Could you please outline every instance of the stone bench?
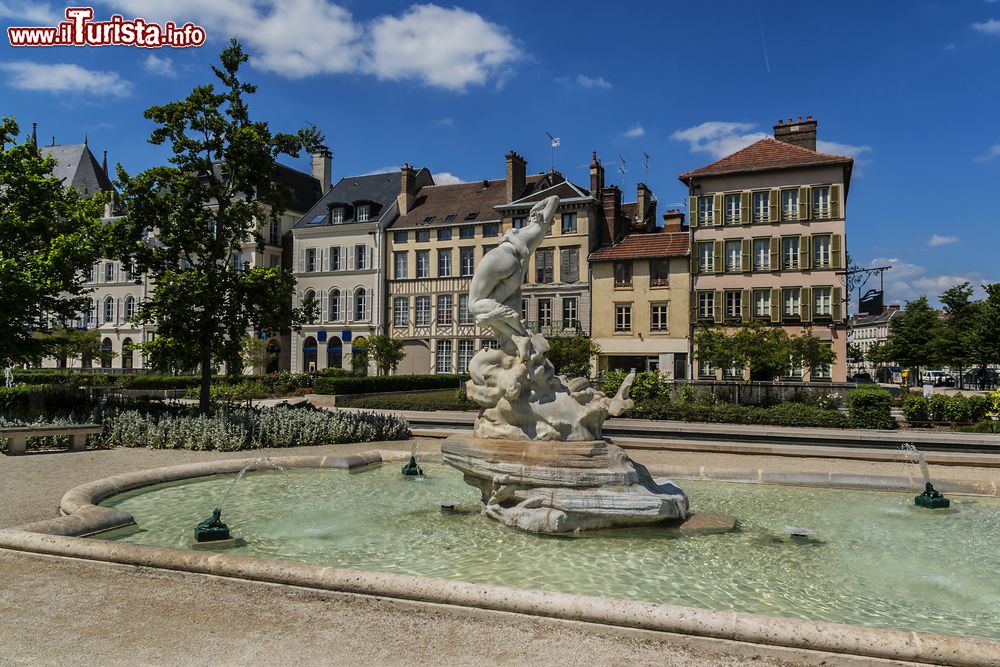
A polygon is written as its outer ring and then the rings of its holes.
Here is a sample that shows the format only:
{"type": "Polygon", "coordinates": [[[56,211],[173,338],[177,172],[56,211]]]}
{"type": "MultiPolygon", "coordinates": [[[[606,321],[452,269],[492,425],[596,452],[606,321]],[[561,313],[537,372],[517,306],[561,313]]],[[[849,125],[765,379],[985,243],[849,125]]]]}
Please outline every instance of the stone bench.
{"type": "Polygon", "coordinates": [[[8,439],[9,443],[6,451],[7,455],[20,455],[26,452],[27,439],[31,437],[70,436],[70,451],[83,451],[86,447],[86,436],[103,432],[103,426],[96,424],[80,424],[78,425],[13,427],[0,428],[0,439],[8,439]]]}

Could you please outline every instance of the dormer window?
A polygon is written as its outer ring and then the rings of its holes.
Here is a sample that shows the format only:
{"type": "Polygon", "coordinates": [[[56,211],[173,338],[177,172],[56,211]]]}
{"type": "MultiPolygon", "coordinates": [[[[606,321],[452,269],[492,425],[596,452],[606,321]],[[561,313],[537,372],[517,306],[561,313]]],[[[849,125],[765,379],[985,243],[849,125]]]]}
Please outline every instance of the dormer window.
{"type": "Polygon", "coordinates": [[[359,205],[356,210],[356,220],[359,222],[365,222],[369,220],[370,210],[369,205],[359,205]]]}
{"type": "Polygon", "coordinates": [[[344,207],[334,207],[331,211],[331,219],[332,223],[342,223],[344,219],[344,207]]]}

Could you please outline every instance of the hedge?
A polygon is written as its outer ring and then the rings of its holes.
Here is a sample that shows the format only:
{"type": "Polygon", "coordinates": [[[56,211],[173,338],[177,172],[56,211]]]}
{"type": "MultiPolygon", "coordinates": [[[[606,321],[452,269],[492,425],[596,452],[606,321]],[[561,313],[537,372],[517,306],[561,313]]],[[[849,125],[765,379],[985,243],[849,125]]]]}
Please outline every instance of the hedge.
{"type": "Polygon", "coordinates": [[[116,381],[116,377],[106,373],[96,372],[83,372],[60,369],[12,369],[15,383],[33,385],[60,384],[69,384],[77,386],[99,386],[112,384],[116,381]]]}
{"type": "Polygon", "coordinates": [[[835,428],[846,428],[850,426],[848,418],[839,411],[798,403],[786,403],[764,408],[760,407],[721,403],[711,405],[702,403],[669,402],[664,400],[652,400],[639,403],[629,416],[646,419],[717,423],[835,428]]]}
{"type": "Polygon", "coordinates": [[[458,389],[469,379],[467,375],[440,374],[436,375],[365,376],[348,376],[316,377],[314,384],[314,392],[318,394],[347,394],[374,393],[431,389],[458,389]]]}
{"type": "Polygon", "coordinates": [[[891,414],[891,409],[893,402],[892,395],[885,389],[875,386],[864,386],[848,391],[847,400],[848,411],[852,425],[856,428],[875,429],[892,429],[897,427],[895,421],[891,414]]]}
{"type": "Polygon", "coordinates": [[[72,385],[32,385],[22,384],[9,387],[0,387],[0,416],[34,419],[39,416],[56,415],[67,415],[76,411],[90,410],[90,405],[83,391],[72,385]]]}
{"type": "Polygon", "coordinates": [[[368,396],[353,398],[337,399],[337,407],[346,407],[376,410],[402,410],[435,411],[441,410],[456,411],[477,411],[480,406],[468,400],[462,390],[441,390],[423,393],[403,394],[385,394],[378,396],[368,396]]]}
{"type": "Polygon", "coordinates": [[[903,399],[901,407],[906,420],[913,425],[928,425],[932,423],[957,424],[979,423],[986,419],[990,411],[990,400],[987,396],[979,395],[966,396],[959,393],[952,396],[937,393],[928,399],[919,394],[910,394],[903,399]]]}

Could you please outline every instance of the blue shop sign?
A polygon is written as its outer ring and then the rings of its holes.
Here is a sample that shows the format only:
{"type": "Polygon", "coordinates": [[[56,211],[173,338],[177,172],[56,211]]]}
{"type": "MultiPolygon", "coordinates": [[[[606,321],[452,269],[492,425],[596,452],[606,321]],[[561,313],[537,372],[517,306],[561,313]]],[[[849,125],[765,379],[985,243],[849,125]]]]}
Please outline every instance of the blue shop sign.
{"type": "Polygon", "coordinates": [[[324,330],[321,330],[317,331],[317,338],[318,342],[325,342],[327,338],[327,332],[324,330]]]}
{"type": "Polygon", "coordinates": [[[345,329],[342,333],[342,341],[345,342],[350,342],[352,339],[351,332],[349,329],[345,329]]]}

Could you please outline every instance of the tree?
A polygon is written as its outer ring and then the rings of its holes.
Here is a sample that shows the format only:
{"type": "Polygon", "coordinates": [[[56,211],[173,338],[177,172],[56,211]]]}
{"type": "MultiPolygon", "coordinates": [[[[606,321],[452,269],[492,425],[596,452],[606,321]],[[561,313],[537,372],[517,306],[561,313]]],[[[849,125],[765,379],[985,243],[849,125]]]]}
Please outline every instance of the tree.
{"type": "Polygon", "coordinates": [[[937,312],[929,304],[925,295],[906,303],[905,308],[891,319],[889,324],[890,336],[888,345],[891,358],[904,367],[918,369],[923,366],[936,364],[940,357],[940,341],[942,324],[937,312]]]}
{"type": "Polygon", "coordinates": [[[148,272],[156,288],[140,308],[135,320],[157,325],[156,339],[141,344],[152,365],[159,368],[201,369],[199,404],[202,413],[209,409],[211,377],[216,364],[226,363],[229,374],[242,372],[242,339],[251,331],[275,331],[314,319],[315,302],[293,308],[294,276],[279,267],[249,267],[240,261],[244,244],[255,241],[257,252],[263,252],[262,226],[280,218],[290,193],[274,181],[277,156],[297,156],[301,149],[313,149],[323,138],[314,128],[299,130],[296,134],[272,133],[267,123],[251,120],[246,98],[257,90],[239,78],[239,67],[249,59],[236,39],[220,55],[221,67],[212,67],[222,89],[218,92],[212,84],[198,86],[183,100],[150,107],[144,116],[156,124],[149,143],[171,147],[170,166],[158,166],[131,177],[119,166],[118,174],[127,210],[123,236],[140,269],[148,272]],[[156,243],[143,241],[151,235],[156,243]]]}
{"type": "Polygon", "coordinates": [[[35,338],[39,340],[47,356],[66,361],[73,359],[88,360],[97,358],[103,361],[110,352],[101,349],[101,340],[99,334],[93,330],[77,330],[72,328],[64,327],[48,332],[36,334],[35,338]]]}
{"type": "Polygon", "coordinates": [[[31,334],[76,318],[81,310],[90,306],[83,283],[83,272],[102,256],[105,236],[101,221],[106,198],[102,193],[86,198],[51,175],[56,159],[42,156],[32,138],[18,144],[19,126],[13,118],[3,118],[0,122],[0,305],[0,365],[5,366],[37,359],[45,355],[48,339],[31,334]]]}
{"type": "Polygon", "coordinates": [[[600,346],[590,338],[582,336],[576,336],[567,338],[555,338],[548,341],[550,346],[546,355],[558,374],[563,374],[571,378],[580,377],[589,377],[591,373],[591,363],[593,358],[600,354],[601,350],[600,346]]]}
{"type": "Polygon", "coordinates": [[[366,338],[362,347],[355,349],[355,355],[362,351],[366,361],[370,359],[374,361],[379,375],[387,375],[397,369],[400,362],[405,358],[406,354],[403,349],[403,342],[382,334],[377,334],[366,338]]]}
{"type": "Polygon", "coordinates": [[[874,366],[878,366],[891,361],[891,356],[889,347],[884,341],[875,341],[868,349],[865,355],[866,361],[874,366]]]}
{"type": "Polygon", "coordinates": [[[975,323],[982,306],[981,302],[972,300],[973,289],[968,281],[947,289],[939,298],[944,307],[945,318],[941,328],[941,335],[938,340],[938,356],[941,361],[960,370],[965,366],[975,362],[974,338],[976,330],[975,323]]]}
{"type": "Polygon", "coordinates": [[[853,364],[860,364],[864,362],[864,352],[860,345],[856,343],[848,343],[847,348],[847,360],[853,364]]]}
{"type": "Polygon", "coordinates": [[[972,323],[972,333],[971,337],[974,356],[978,364],[986,365],[1000,364],[1000,283],[988,283],[983,285],[987,295],[986,299],[982,301],[976,313],[972,323]]]}

